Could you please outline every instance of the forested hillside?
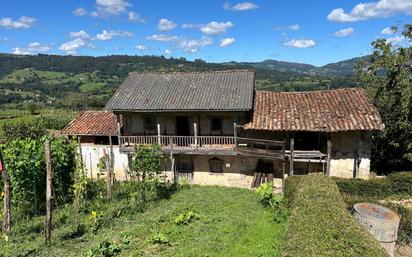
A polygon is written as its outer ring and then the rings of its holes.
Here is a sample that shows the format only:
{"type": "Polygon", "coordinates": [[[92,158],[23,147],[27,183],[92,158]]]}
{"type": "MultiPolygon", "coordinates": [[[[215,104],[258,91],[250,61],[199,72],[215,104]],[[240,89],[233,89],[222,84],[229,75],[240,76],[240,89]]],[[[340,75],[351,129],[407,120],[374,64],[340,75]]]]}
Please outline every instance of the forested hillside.
{"type": "MultiPolygon", "coordinates": [[[[42,55],[28,56],[5,54],[0,54],[0,105],[4,107],[14,107],[32,102],[47,106],[78,108],[102,107],[111,96],[129,72],[158,71],[193,71],[235,69],[256,69],[256,83],[257,89],[282,91],[302,91],[332,88],[360,86],[353,76],[339,77],[329,77],[303,73],[297,69],[293,70],[291,63],[272,61],[261,62],[263,66],[258,66],[251,63],[228,63],[224,64],[210,63],[200,60],[189,61],[184,58],[166,58],[162,56],[129,56],[123,55],[96,57],[86,56],[70,56],[42,55]],[[276,69],[271,69],[263,65],[277,64],[276,69]]],[[[311,65],[300,64],[300,66],[310,71],[311,65]]]]}

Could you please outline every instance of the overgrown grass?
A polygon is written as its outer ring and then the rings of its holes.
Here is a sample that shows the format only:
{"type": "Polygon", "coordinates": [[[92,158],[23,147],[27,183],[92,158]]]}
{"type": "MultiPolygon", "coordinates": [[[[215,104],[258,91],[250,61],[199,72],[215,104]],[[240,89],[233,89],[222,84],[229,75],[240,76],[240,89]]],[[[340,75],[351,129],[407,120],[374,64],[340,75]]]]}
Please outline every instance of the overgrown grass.
{"type": "Polygon", "coordinates": [[[54,212],[53,223],[52,242],[50,247],[44,247],[42,228],[43,217],[35,218],[23,223],[16,224],[8,242],[1,241],[0,246],[0,256],[88,256],[104,256],[103,252],[108,253],[114,252],[120,256],[280,256],[285,228],[285,223],[274,222],[274,213],[271,209],[263,207],[259,202],[259,198],[254,192],[249,190],[218,187],[205,187],[195,186],[188,189],[182,189],[167,199],[151,203],[144,213],[138,212],[129,198],[116,199],[110,202],[99,200],[89,202],[87,206],[81,213],[77,213],[71,205],[54,212]],[[176,224],[177,216],[193,212],[197,216],[182,224],[176,224]],[[91,215],[95,210],[96,218],[91,215]]]}

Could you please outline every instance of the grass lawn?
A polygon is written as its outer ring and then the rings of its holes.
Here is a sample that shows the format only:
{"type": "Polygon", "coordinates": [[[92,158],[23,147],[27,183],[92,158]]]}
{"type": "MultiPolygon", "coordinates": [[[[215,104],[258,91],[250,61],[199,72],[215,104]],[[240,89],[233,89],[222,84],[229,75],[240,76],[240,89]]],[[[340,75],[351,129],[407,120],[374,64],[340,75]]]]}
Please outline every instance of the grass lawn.
{"type": "Polygon", "coordinates": [[[20,224],[15,227],[8,243],[0,241],[0,256],[15,256],[19,254],[32,253],[28,256],[105,256],[103,255],[86,255],[90,249],[98,249],[100,244],[106,241],[119,249],[118,256],[280,256],[286,224],[273,222],[274,212],[258,203],[258,196],[251,190],[217,187],[205,187],[195,186],[189,189],[183,189],[174,194],[170,199],[152,203],[144,213],[138,212],[132,208],[129,199],[117,199],[109,203],[100,200],[92,203],[81,213],[76,213],[71,205],[54,212],[54,229],[52,235],[52,244],[48,248],[44,246],[42,228],[42,217],[35,218],[24,224],[20,224]],[[175,219],[179,214],[192,211],[198,214],[198,218],[185,225],[175,225],[175,219]],[[96,211],[101,223],[100,228],[94,233],[90,227],[90,215],[91,211],[96,211]],[[77,224],[85,224],[85,232],[76,234],[76,230],[77,224]],[[162,243],[152,243],[154,235],[160,235],[162,243]]]}

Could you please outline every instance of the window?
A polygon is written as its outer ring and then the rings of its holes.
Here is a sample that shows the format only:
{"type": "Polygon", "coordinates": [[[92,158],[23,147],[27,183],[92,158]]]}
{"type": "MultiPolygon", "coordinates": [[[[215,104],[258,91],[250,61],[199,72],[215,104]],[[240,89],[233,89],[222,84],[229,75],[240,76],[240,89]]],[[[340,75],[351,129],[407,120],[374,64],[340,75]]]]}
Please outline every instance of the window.
{"type": "Polygon", "coordinates": [[[145,133],[147,133],[151,134],[156,133],[156,118],[153,116],[147,116],[145,117],[144,118],[144,127],[145,133]]]}
{"type": "Polygon", "coordinates": [[[193,172],[193,163],[191,158],[177,158],[176,161],[175,166],[175,170],[178,172],[193,172]]]}
{"type": "Polygon", "coordinates": [[[221,135],[222,133],[222,118],[218,117],[215,117],[211,118],[211,129],[212,135],[221,135]]]}
{"type": "Polygon", "coordinates": [[[222,173],[223,171],[223,161],[215,157],[209,160],[210,172],[217,173],[222,173]]]}

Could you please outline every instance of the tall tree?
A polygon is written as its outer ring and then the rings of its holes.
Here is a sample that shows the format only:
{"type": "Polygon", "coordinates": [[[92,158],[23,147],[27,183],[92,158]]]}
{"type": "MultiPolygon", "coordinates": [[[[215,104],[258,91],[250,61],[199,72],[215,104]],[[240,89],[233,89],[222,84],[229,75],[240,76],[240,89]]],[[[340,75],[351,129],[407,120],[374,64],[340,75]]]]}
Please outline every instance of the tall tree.
{"type": "MultiPolygon", "coordinates": [[[[412,78],[411,74],[412,70],[412,24],[405,25],[401,33],[397,38],[403,39],[401,43],[394,43],[390,40],[380,39],[372,42],[373,52],[366,62],[362,63],[358,68],[360,77],[367,85],[367,91],[370,98],[378,109],[385,124],[385,129],[381,132],[376,133],[375,138],[375,142],[372,148],[373,159],[372,168],[383,173],[410,168],[412,164],[412,78]]],[[[395,35],[398,31],[398,27],[391,27],[395,35]]]]}

